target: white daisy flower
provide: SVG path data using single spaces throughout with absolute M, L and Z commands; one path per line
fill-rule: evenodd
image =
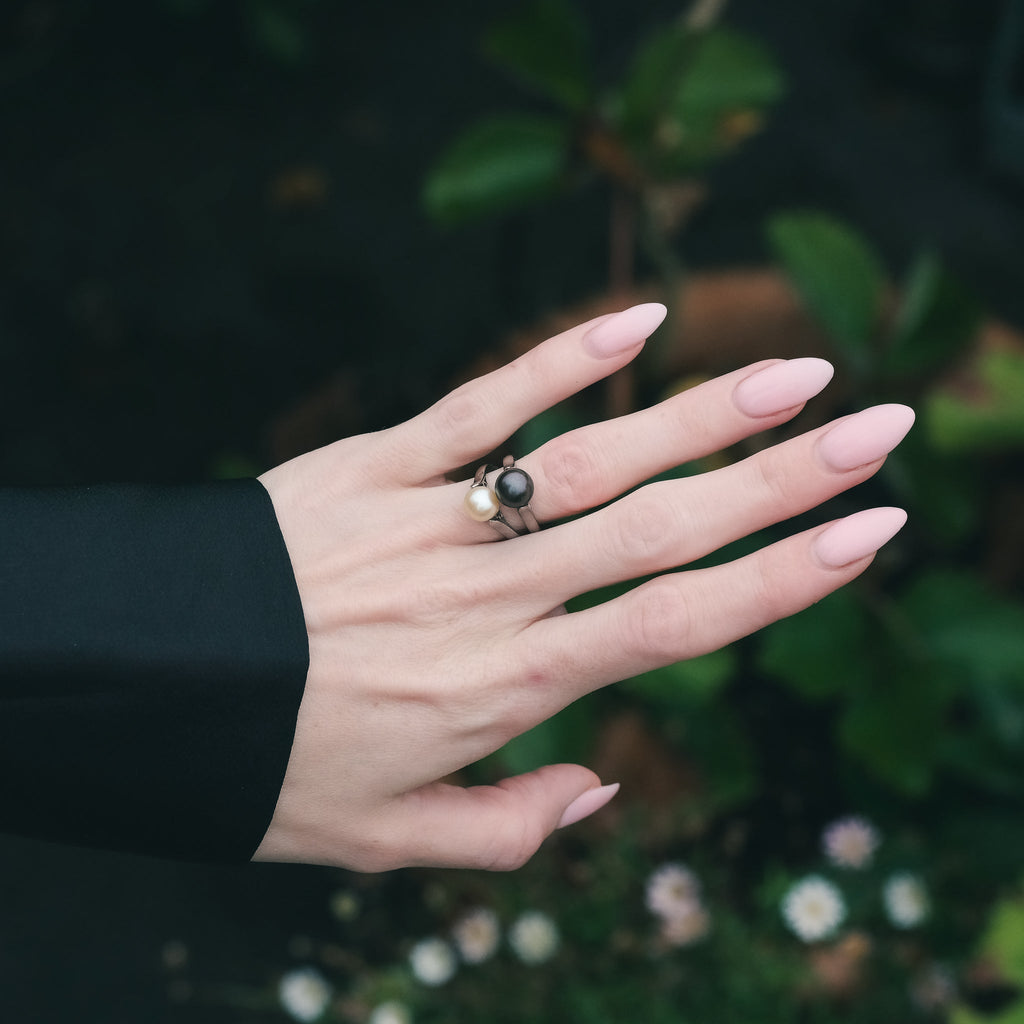
M 412 1024 L 412 1016 L 408 1007 L 403 1003 L 392 1000 L 378 1005 L 373 1009 L 368 1020 L 368 1024 Z
M 672 917 L 662 919 L 660 933 L 663 940 L 670 946 L 683 947 L 691 945 L 705 938 L 710 930 L 711 918 L 704 906 L 694 900 L 687 911 L 678 913 Z
M 930 906 L 927 892 L 920 878 L 913 874 L 904 872 L 893 875 L 887 880 L 883 888 L 883 901 L 887 915 L 894 926 L 906 929 L 918 926 L 928 917 Z
M 410 952 L 409 959 L 412 971 L 417 980 L 428 986 L 439 986 L 450 980 L 456 972 L 457 962 L 454 951 L 448 943 L 439 938 L 428 938 L 417 943 Z
M 292 1018 L 301 1022 L 312 1022 L 321 1017 L 328 1007 L 332 994 L 331 986 L 318 971 L 310 967 L 305 967 L 288 972 L 281 979 L 278 992 L 281 1005 Z
M 494 911 L 485 907 L 479 907 L 467 913 L 457 921 L 452 930 L 453 939 L 461 957 L 466 963 L 473 964 L 481 963 L 491 958 L 497 950 L 500 942 L 500 928 L 498 918 Z
M 694 907 L 699 905 L 700 886 L 696 875 L 688 868 L 678 863 L 667 863 L 655 870 L 648 878 L 645 891 L 645 904 L 652 913 L 664 919 L 670 919 L 691 913 Z
M 517 956 L 524 964 L 535 965 L 545 962 L 553 957 L 560 945 L 560 936 L 554 921 L 547 915 L 539 911 L 529 911 L 524 913 L 514 922 L 509 931 L 509 943 Z
M 834 934 L 846 916 L 846 907 L 840 891 L 833 883 L 818 875 L 810 875 L 794 884 L 784 896 L 781 909 L 787 925 L 802 941 L 810 943 L 825 939 Z
M 862 869 L 869 866 L 880 843 L 880 835 L 877 829 L 864 818 L 857 816 L 849 816 L 836 821 L 826 828 L 822 837 L 822 845 L 825 853 L 830 862 L 837 867 L 853 869 Z

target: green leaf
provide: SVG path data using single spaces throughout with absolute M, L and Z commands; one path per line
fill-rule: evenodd
M 633 143 L 645 144 L 658 122 L 671 107 L 699 40 L 696 34 L 680 26 L 674 25 L 655 34 L 641 47 L 621 88 L 618 104 L 618 122 L 621 129 Z
M 916 257 L 904 286 L 883 368 L 888 377 L 909 378 L 935 373 L 943 369 L 973 341 L 981 322 L 983 309 L 976 295 L 947 271 L 934 252 L 923 252 Z
M 580 11 L 568 0 L 534 0 L 518 7 L 512 15 L 493 26 L 484 37 L 483 48 L 488 57 L 527 85 L 576 113 L 591 102 L 592 91 L 587 27 Z
M 950 453 L 962 453 L 1020 448 L 1024 442 L 1024 354 L 1007 349 L 980 353 L 974 364 L 974 379 L 951 388 L 934 392 L 927 397 L 923 413 L 924 423 L 929 439 L 938 450 Z
M 565 125 L 555 119 L 518 115 L 490 118 L 470 128 L 447 149 L 431 171 L 425 184 L 424 201 L 428 212 L 441 223 L 451 224 L 512 209 L 554 191 L 560 183 L 569 152 L 569 136 Z
M 1020 757 L 1016 756 L 1020 750 L 1019 740 L 1015 750 L 1008 750 L 994 742 L 992 723 L 982 723 L 982 728 L 974 728 L 959 734 L 951 732 L 943 739 L 941 757 L 944 773 L 961 778 L 978 789 L 997 796 L 1019 798 L 1024 787 L 1024 773 Z M 1005 723 L 999 723 L 998 731 L 1006 732 Z M 1014 858 L 1014 865 L 1019 864 L 1019 858 Z
M 691 119 L 717 117 L 743 110 L 758 110 L 776 104 L 785 93 L 785 79 L 781 68 L 770 50 L 756 38 L 720 26 L 703 34 L 687 71 L 674 98 L 673 109 L 685 122 Z
M 965 683 L 1010 684 L 1024 690 L 1024 606 L 994 594 L 976 577 L 970 574 L 937 569 L 920 577 L 907 591 L 900 601 L 900 607 L 912 629 L 925 657 L 930 661 L 962 676 Z
M 792 212 L 777 215 L 769 221 L 766 231 L 774 253 L 812 313 L 826 329 L 851 370 L 862 375 L 869 367 L 871 358 L 870 346 L 878 323 L 884 282 L 884 272 L 879 258 L 865 239 L 850 227 L 827 215 L 814 212 Z
M 794 616 L 778 621 L 762 631 L 757 661 L 762 670 L 808 698 L 818 698 L 853 692 L 872 676 L 874 669 L 872 653 L 876 645 L 871 642 L 868 618 L 862 604 L 853 591 L 846 589 L 836 592 Z
M 1024 985 L 1024 900 L 1019 896 L 1001 901 L 995 907 L 981 943 L 981 951 L 995 964 L 1006 979 L 1018 985 Z
M 735 675 L 737 660 L 732 648 L 723 648 L 705 655 L 660 668 L 635 677 L 621 684 L 621 688 L 654 703 L 674 707 L 687 707 L 706 702 L 714 698 Z
M 840 719 L 839 734 L 845 748 L 878 777 L 898 791 L 911 796 L 921 796 L 930 787 L 941 746 L 947 710 L 951 700 L 953 688 L 948 680 L 937 673 L 925 674 L 917 664 L 909 664 L 900 671 L 890 670 L 884 677 L 874 679 L 850 700 Z
M 891 466 L 897 473 L 890 472 L 890 479 L 899 489 L 901 499 L 910 503 L 914 510 L 915 521 L 935 538 L 941 547 L 947 547 L 968 538 L 979 524 L 985 500 L 984 466 L 976 460 L 968 461 L 937 450 L 929 441 L 926 429 L 912 431 L 901 445 L 894 459 L 887 463 L 887 471 Z
M 677 24 L 655 35 L 641 50 L 623 86 L 619 103 L 619 123 L 632 148 L 659 172 L 693 172 L 730 149 L 757 125 L 759 113 L 779 100 L 786 90 L 783 73 L 769 50 L 752 37 L 721 27 L 698 33 Z

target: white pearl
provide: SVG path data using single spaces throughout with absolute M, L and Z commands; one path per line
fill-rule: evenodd
M 463 502 L 467 512 L 475 521 L 486 522 L 493 518 L 499 510 L 499 503 L 494 493 L 490 488 L 482 486 L 470 487 Z

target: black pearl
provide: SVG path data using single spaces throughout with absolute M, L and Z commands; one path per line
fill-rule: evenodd
M 516 468 L 510 468 L 503 471 L 497 478 L 494 485 L 494 492 L 501 503 L 512 508 L 521 508 L 529 504 L 533 496 L 534 490 L 534 484 L 531 477 L 523 470 Z

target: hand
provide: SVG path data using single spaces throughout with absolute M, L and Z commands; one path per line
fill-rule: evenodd
M 615 793 L 582 765 L 556 764 L 493 785 L 463 789 L 442 780 L 595 689 L 641 672 L 710 651 L 813 603 L 857 576 L 907 518 L 899 509 L 875 509 L 795 535 L 722 566 L 660 575 L 623 596 L 585 611 L 564 615 L 564 601 L 582 592 L 685 565 L 742 536 L 805 511 L 871 476 L 911 426 L 914 414 L 904 406 L 881 406 L 838 421 L 701 476 L 653 483 L 612 501 L 652 476 L 789 420 L 832 376 L 824 360 L 765 361 L 693 388 L 643 412 L 569 432 L 516 461 L 536 482 L 532 508 L 542 525 L 613 502 L 580 518 L 507 541 L 463 510 L 469 481 L 449 482 L 445 474 L 497 447 L 528 419 L 627 364 L 665 316 L 654 303 L 595 320 L 554 337 L 496 372 L 466 384 L 414 419 L 381 433 L 348 438 L 288 462 L 261 478 L 274 504 L 294 568 L 309 635 L 310 669 L 277 811 L 255 859 L 315 862 L 373 871 L 418 864 L 508 869 L 524 864 L 550 832 L 597 809 Z

